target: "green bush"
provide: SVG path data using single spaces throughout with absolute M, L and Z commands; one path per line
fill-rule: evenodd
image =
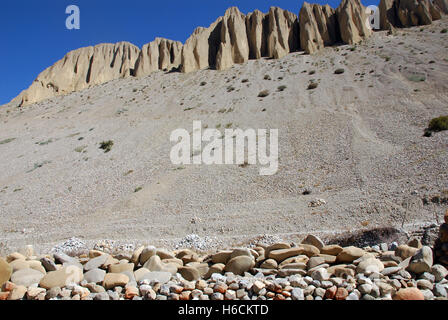
M 100 143 L 100 149 L 104 150 L 105 153 L 107 153 L 111 151 L 112 147 L 114 144 L 115 143 L 111 140 L 107 141 L 104 141 Z
M 314 82 L 310 83 L 307 89 L 310 90 L 316 89 L 318 87 L 318 83 Z
M 280 86 L 276 89 L 280 92 L 284 91 L 287 87 L 288 86 L 283 85 L 281 86 Z
M 434 132 L 438 132 L 446 130 L 448 130 L 448 116 L 440 116 L 442 117 L 435 118 L 430 121 L 428 128 L 428 130 Z
M 442 29 L 441 32 L 442 33 L 448 33 L 448 29 L 444 28 L 446 29 Z

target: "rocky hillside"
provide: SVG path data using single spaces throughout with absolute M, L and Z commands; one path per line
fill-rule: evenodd
M 362 5 L 360 0 L 343 0 L 336 10 L 327 5 L 323 6 L 304 3 L 298 15 L 278 8 L 272 8 L 265 14 L 257 11 L 244 15 L 236 7 L 230 8 L 208 28 L 198 27 L 184 44 L 170 40 L 158 38 L 140 49 L 130 43 L 102 44 L 92 47 L 83 48 L 70 52 L 62 59 L 41 73 L 31 86 L 10 103 L 19 106 L 26 106 L 56 96 L 84 89 L 116 79 L 130 77 L 144 77 L 158 70 L 179 70 L 186 73 L 208 68 L 219 70 L 225 70 L 236 64 L 244 63 L 251 59 L 258 59 L 263 57 L 279 59 L 290 53 L 302 50 L 306 53 L 312 54 L 327 46 L 338 44 L 355 44 L 370 36 L 372 32 L 367 26 L 366 8 Z M 447 0 L 425 1 L 403 0 L 382 0 L 380 6 L 381 28 L 385 30 L 395 27 L 405 27 L 430 24 L 441 17 L 442 13 L 448 13 Z

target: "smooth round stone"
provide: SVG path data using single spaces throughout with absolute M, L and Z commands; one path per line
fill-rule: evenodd
M 154 282 L 157 283 L 164 284 L 170 281 L 172 274 L 169 272 L 158 271 L 155 271 L 151 272 L 147 272 L 141 276 L 140 277 L 138 281 L 146 280 L 150 283 Z
M 118 264 L 114 264 L 109 266 L 109 272 L 112 273 L 121 273 L 126 271 L 133 272 L 134 268 L 134 264 L 132 263 L 120 263 Z
M 346 300 L 352 300 L 356 301 L 360 299 L 359 298 L 357 294 L 352 292 L 353 293 L 351 293 L 347 296 Z
M 367 253 L 362 249 L 353 246 L 349 246 L 349 247 L 342 248 L 344 249 L 337 255 L 337 261 L 343 263 L 351 263 L 355 260 L 360 258 L 361 257 Z
M 438 297 L 442 297 L 447 298 L 448 296 L 448 286 L 446 285 L 436 284 L 433 291 L 435 296 Z
M 328 280 L 330 279 L 330 275 L 327 271 L 327 270 L 323 268 L 319 268 L 321 269 L 318 269 L 313 272 L 312 271 L 311 277 L 315 280 L 321 281 Z
M 417 287 L 422 290 L 433 290 L 434 285 L 429 281 L 424 279 L 419 279 L 421 280 L 417 280 Z
M 401 270 L 403 269 L 400 267 L 387 267 L 389 268 L 385 268 L 380 272 L 385 276 L 389 276 L 396 273 Z
M 93 283 L 98 284 L 103 282 L 106 274 L 106 271 L 101 269 L 92 269 L 84 274 L 84 279 L 89 283 Z
M 129 281 L 129 277 L 128 276 L 124 274 L 114 273 L 107 273 L 105 277 L 103 282 L 103 286 L 107 289 L 112 289 L 116 287 L 123 287 L 127 285 Z
M 178 270 L 178 271 L 186 281 L 192 281 L 199 280 L 201 276 L 199 272 L 196 268 L 190 267 L 180 267 Z
M 83 266 L 84 271 L 89 271 L 91 270 L 100 268 L 102 265 L 106 263 L 106 262 L 110 255 L 104 254 L 90 260 Z
M 69 284 L 79 284 L 83 279 L 83 273 L 81 269 L 75 266 L 68 266 L 58 270 L 47 273 L 40 281 L 39 286 L 46 289 L 50 289 L 54 287 L 64 287 Z
M 156 255 L 156 248 L 152 246 L 148 246 L 143 249 L 139 257 L 139 261 L 141 265 L 144 265 L 151 257 Z
M 403 288 L 405 289 L 401 289 L 393 296 L 393 300 L 424 300 L 425 298 L 423 294 L 419 289 L 415 288 Z
M 446 278 L 448 274 L 448 270 L 443 266 L 439 264 L 435 264 L 437 265 L 433 265 L 431 269 L 431 274 L 434 275 L 435 279 L 435 282 L 439 282 Z
M 417 274 L 420 274 L 424 272 L 430 272 L 433 264 L 433 253 L 431 248 L 427 246 L 424 246 L 416 252 L 409 264 L 407 270 L 413 272 Z
M 13 271 L 12 267 L 9 265 L 7 261 L 2 258 L 0 258 L 0 288 L 10 279 Z
M 307 244 L 312 245 L 320 250 L 321 248 L 325 246 L 324 242 L 318 237 L 313 235 L 309 235 L 300 243 L 305 244 Z
M 231 272 L 236 275 L 243 275 L 245 271 L 246 272 L 253 268 L 255 264 L 254 260 L 252 257 L 244 256 L 239 256 L 232 259 L 226 264 L 225 271 L 227 272 Z
M 22 269 L 13 273 L 11 277 L 11 282 L 12 282 L 17 285 L 21 285 L 26 287 L 30 287 L 34 284 L 38 284 L 44 276 L 45 275 L 41 272 L 33 269 Z

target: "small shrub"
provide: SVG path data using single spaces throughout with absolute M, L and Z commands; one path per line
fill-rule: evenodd
M 232 86 L 228 86 L 230 87 L 227 87 L 227 92 L 231 92 L 235 90 L 236 89 Z
M 15 140 L 15 138 L 10 138 L 0 141 L 0 145 L 6 144 L 11 142 Z
M 341 68 L 337 69 L 336 69 L 334 73 L 337 74 L 343 74 L 345 71 L 345 69 Z
M 280 86 L 276 89 L 280 92 L 284 91 L 287 87 L 288 86 L 283 85 L 281 86 Z
M 408 80 L 412 81 L 413 82 L 422 82 L 426 81 L 426 76 L 423 74 L 413 74 L 408 76 Z
M 270 76 L 269 75 L 265 75 L 264 78 L 264 80 L 272 80 Z
M 104 141 L 100 143 L 100 149 L 104 150 L 105 153 L 107 153 L 111 151 L 112 147 L 114 144 L 115 143 L 111 140 L 107 141 Z
M 309 90 L 313 90 L 317 88 L 318 87 L 318 83 L 314 82 L 313 82 L 309 84 L 307 89 Z
M 258 96 L 258 97 L 263 98 L 269 96 L 269 92 L 268 90 L 264 90 L 260 92 Z
M 243 78 L 242 83 L 246 83 L 249 82 L 249 79 L 244 79 Z
M 74 151 L 80 153 L 84 152 L 84 150 L 88 147 L 85 145 L 83 146 L 81 146 L 74 149 Z
M 310 70 L 308 74 L 311 75 L 313 75 L 317 72 L 315 70 L 311 70 L 311 72 Z
M 135 188 L 134 193 L 136 193 L 142 190 L 144 188 L 140 187 L 136 187 L 138 188 Z
M 446 29 L 442 29 L 441 32 L 442 34 L 447 33 L 448 33 L 448 29 L 444 28 Z
M 204 81 L 200 83 L 200 86 L 204 86 L 208 83 Z
M 429 125 L 427 130 L 434 132 L 438 132 L 448 130 L 448 116 L 440 116 L 442 117 L 435 118 L 430 121 Z

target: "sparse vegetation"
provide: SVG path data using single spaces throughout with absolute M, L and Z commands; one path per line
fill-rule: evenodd
M 432 119 L 429 123 L 428 127 L 426 130 L 426 132 L 438 132 L 448 130 L 448 116 L 440 116 L 440 117 Z
M 107 153 L 111 151 L 112 147 L 114 144 L 115 143 L 111 140 L 107 140 L 109 141 L 104 141 L 100 143 L 100 149 L 104 150 L 105 153 Z
M 10 138 L 0 141 L 0 145 L 6 144 L 11 142 L 15 140 L 17 138 Z
M 235 90 L 236 89 L 232 86 L 228 86 L 230 87 L 227 87 L 227 92 L 231 92 Z
M 284 85 L 282 85 L 277 88 L 278 92 L 282 92 L 288 87 Z
M 260 92 L 258 96 L 258 97 L 263 98 L 269 96 L 269 94 L 270 94 L 268 90 L 264 90 Z
M 28 173 L 33 171 L 44 166 L 44 165 L 49 164 L 52 162 L 47 160 L 45 161 L 44 161 L 40 163 L 35 163 L 33 169 L 29 170 Z
M 413 82 L 422 82 L 426 81 L 426 76 L 423 74 L 412 74 L 407 77 L 408 79 L 409 80 Z
M 86 145 L 82 146 L 81 146 L 74 149 L 74 151 L 80 153 L 84 152 L 87 147 Z
M 41 146 L 47 145 L 53 142 L 53 141 L 52 139 L 48 139 L 48 140 L 36 143 L 37 144 Z
M 308 89 L 309 90 L 313 90 L 317 88 L 318 87 L 318 83 L 314 82 L 311 82 L 308 86 L 307 90 Z
M 136 193 L 142 190 L 144 188 L 140 187 L 136 187 L 138 188 L 135 188 L 134 193 Z

